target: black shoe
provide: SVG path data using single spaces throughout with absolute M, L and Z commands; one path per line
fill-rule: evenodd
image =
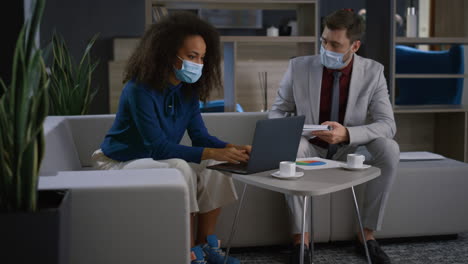
M 391 264 L 390 258 L 388 256 L 381 248 L 379 244 L 378 244 L 376 240 L 367 240 L 367 245 L 372 263 L 373 264 Z M 364 256 L 362 257 L 366 258 L 366 254 L 364 245 L 358 240 L 356 249 L 359 255 Z
M 290 264 L 299 264 L 300 262 L 300 249 L 301 245 L 299 244 L 295 245 L 294 244 L 291 251 L 290 260 Z M 309 249 L 306 244 L 305 246 L 304 244 L 304 264 L 311 264 L 311 254 Z

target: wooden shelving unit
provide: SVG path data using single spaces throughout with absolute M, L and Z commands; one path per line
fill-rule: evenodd
M 456 79 L 460 78 L 464 78 L 468 77 L 468 74 L 394 74 L 394 76 L 395 78 L 414 79 L 416 78 L 421 79 L 421 78 L 426 79 L 431 79 L 450 78 L 456 78 Z
M 421 79 L 456 78 L 468 78 L 467 71 L 463 74 L 396 74 L 395 67 L 395 45 L 407 45 L 411 46 L 422 45 L 449 45 L 456 44 L 461 45 L 468 44 L 468 29 L 465 34 L 453 33 L 463 25 L 468 25 L 468 20 L 462 12 L 461 5 L 468 6 L 463 0 L 432 0 L 437 12 L 452 12 L 447 10 L 456 6 L 460 7 L 449 15 L 435 14 L 436 25 L 439 29 L 435 37 L 419 37 L 413 38 L 397 36 L 397 26 L 395 17 L 397 9 L 397 2 L 401 3 L 404 1 L 390 0 L 383 0 L 377 1 L 367 0 L 367 43 L 367 56 L 384 64 L 386 70 L 385 74 L 388 81 L 391 101 L 394 109 L 397 131 L 396 139 L 402 151 L 431 151 L 461 161 L 468 162 L 468 106 L 460 105 L 395 105 L 395 80 L 400 79 Z M 404 12 L 398 15 L 405 16 Z
M 234 111 L 235 104 L 239 103 L 243 106 L 245 111 L 260 111 L 263 106 L 263 95 L 260 90 L 258 72 L 268 72 L 268 106 L 274 100 L 280 80 L 287 68 L 288 62 L 291 57 L 303 55 L 311 55 L 317 53 L 318 32 L 320 27 L 319 18 L 319 0 L 189 0 L 145 0 L 145 19 L 147 27 L 152 24 L 153 7 L 163 7 L 168 10 L 198 10 L 203 8 L 210 9 L 255 10 L 295 10 L 298 28 L 298 36 L 280 36 L 276 37 L 262 36 L 221 36 L 223 59 L 224 89 L 219 93 L 215 93 L 211 100 L 224 98 L 226 111 Z M 109 61 L 109 82 L 110 112 L 115 113 L 122 87 L 122 76 L 126 62 L 138 43 L 139 38 L 119 38 L 113 40 L 114 52 L 113 61 Z
M 221 42 L 233 42 L 256 43 L 315 43 L 316 41 L 316 37 L 312 36 L 280 36 L 276 37 L 262 36 L 221 36 Z
M 396 37 L 395 39 L 395 43 L 398 44 L 468 44 L 468 38 L 460 38 L 440 37 L 432 37 L 422 38 L 416 37 L 418 38 L 402 37 Z
M 436 37 L 402 37 L 396 35 L 396 23 L 395 16 L 397 8 L 397 0 L 382 0 L 380 1 L 368 1 L 367 11 L 368 39 L 367 45 L 372 48 L 369 52 L 368 57 L 382 62 L 387 70 L 386 75 L 389 85 L 389 90 L 397 124 L 397 132 L 396 139 L 400 146 L 401 151 L 429 151 L 441 154 L 447 157 L 462 161 L 468 162 L 468 106 L 460 105 L 395 105 L 395 79 L 424 79 L 457 78 L 468 78 L 468 73 L 460 74 L 396 74 L 395 45 L 446 45 L 457 44 L 464 45 L 468 44 L 468 35 L 451 37 L 446 34 Z M 448 4 L 442 0 L 434 0 L 439 8 L 438 12 L 443 9 L 441 5 Z M 452 19 L 444 14 L 444 23 L 454 23 L 446 21 Z M 465 17 L 461 14 L 453 17 Z M 456 24 L 460 24 L 459 20 Z
M 460 105 L 423 105 L 421 106 L 419 105 L 415 106 L 394 106 L 394 112 L 395 114 L 416 113 L 445 113 L 464 112 L 468 112 L 468 107 Z
M 288 61 L 292 56 L 312 55 L 317 53 L 318 33 L 320 29 L 319 14 L 319 0 L 146 0 L 146 20 L 148 25 L 152 22 L 151 11 L 154 6 L 170 9 L 186 9 L 197 10 L 202 8 L 213 9 L 248 10 L 295 10 L 296 14 L 298 30 L 298 36 L 281 36 L 277 37 L 259 36 L 222 36 L 221 41 L 223 46 L 224 70 L 224 87 L 223 96 L 225 104 L 225 112 L 235 111 L 235 105 L 239 102 L 248 111 L 259 111 L 262 105 L 262 96 L 260 92 L 257 73 L 263 71 L 268 72 L 268 101 L 273 101 L 279 84 L 278 76 L 282 76 L 286 69 Z

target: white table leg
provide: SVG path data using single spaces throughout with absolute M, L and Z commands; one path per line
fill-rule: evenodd
M 360 213 L 358 204 L 355 192 L 354 187 L 351 187 L 353 197 L 355 206 L 356 214 L 358 219 L 360 230 L 361 236 L 365 249 L 367 260 L 369 264 L 372 264 L 369 253 L 365 237 L 362 223 Z
M 238 222 L 238 217 L 243 203 L 245 192 L 246 192 L 247 184 L 244 184 L 244 187 L 241 196 L 238 206 L 233 222 L 230 234 L 226 245 L 227 245 L 226 253 L 224 263 L 225 264 L 227 263 L 231 246 L 232 240 L 235 234 Z

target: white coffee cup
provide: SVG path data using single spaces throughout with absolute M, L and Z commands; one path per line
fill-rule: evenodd
M 283 161 L 281 162 L 280 163 L 280 176 L 283 177 L 288 177 L 295 176 L 296 172 L 296 163 L 292 161 Z
M 356 154 L 348 154 L 347 157 L 347 166 L 350 168 L 362 168 L 364 163 L 365 159 L 364 155 Z

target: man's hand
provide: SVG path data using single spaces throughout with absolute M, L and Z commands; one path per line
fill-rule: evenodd
M 313 131 L 311 135 L 316 136 L 330 144 L 334 144 L 345 143 L 349 142 L 349 133 L 346 127 L 337 122 L 329 121 L 325 121 L 327 122 L 322 123 L 322 125 L 327 125 L 332 127 L 332 131 L 323 130 L 325 131 Z
M 247 162 L 249 158 L 249 155 L 248 155 L 246 150 L 240 150 L 234 147 L 225 146 L 227 147 L 225 148 L 205 148 L 202 154 L 202 160 L 211 159 L 219 161 L 226 161 L 230 163 L 234 163 L 235 164 L 241 162 Z

